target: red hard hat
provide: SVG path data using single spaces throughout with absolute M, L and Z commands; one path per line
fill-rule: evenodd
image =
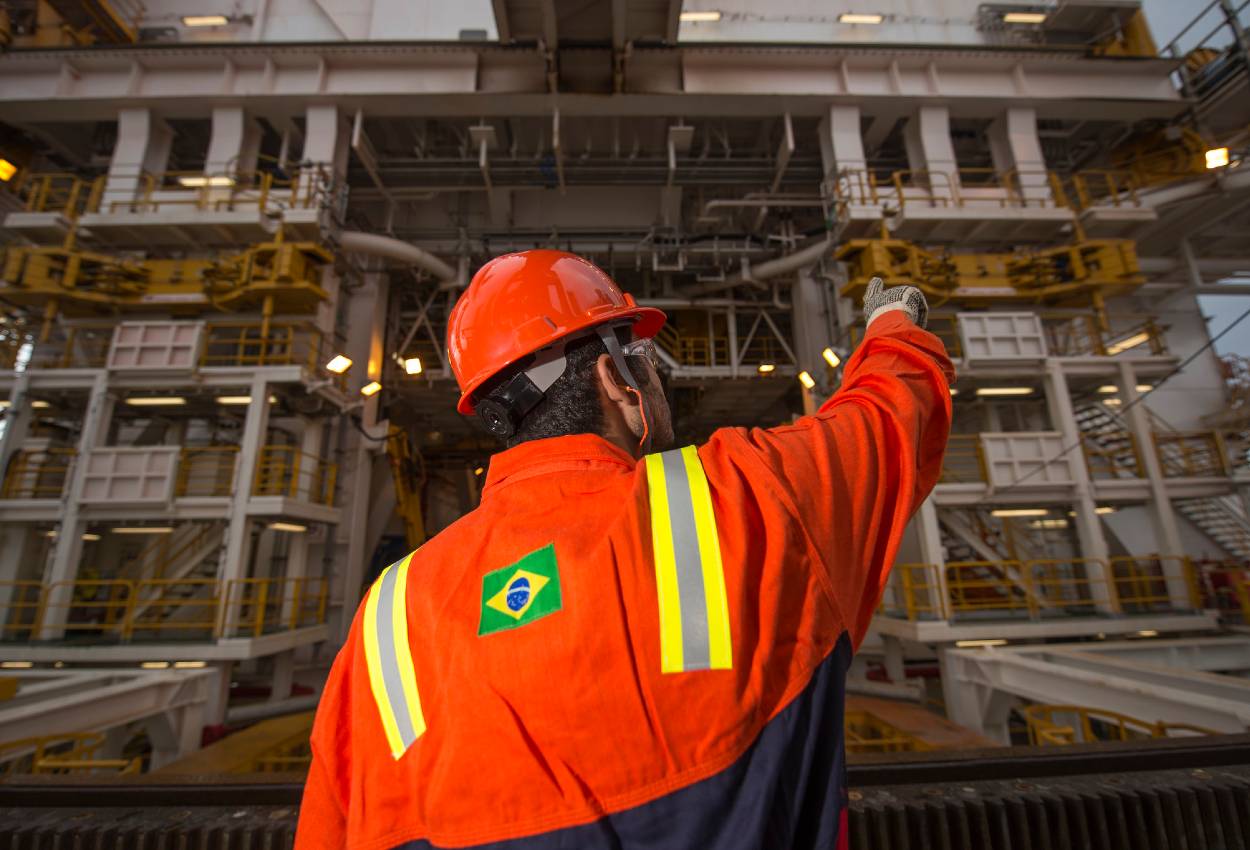
M 449 319 L 447 335 L 448 357 L 462 393 L 457 408 L 460 413 L 470 416 L 476 408 L 471 396 L 481 385 L 517 361 L 561 339 L 604 323 L 632 319 L 634 336 L 651 339 L 667 321 L 662 310 L 638 306 L 631 295 L 623 292 L 603 271 L 585 259 L 567 252 L 541 249 L 501 255 L 482 266 L 455 305 Z

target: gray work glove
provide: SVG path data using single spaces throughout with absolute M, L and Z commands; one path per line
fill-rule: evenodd
M 903 285 L 885 289 L 881 278 L 873 277 L 869 282 L 863 301 L 863 307 L 867 325 L 880 316 L 890 311 L 898 310 L 903 312 L 920 328 L 926 328 L 928 309 L 927 302 L 923 294 L 918 288 L 908 285 Z

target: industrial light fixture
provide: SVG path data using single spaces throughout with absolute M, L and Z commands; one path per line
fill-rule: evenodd
M 245 405 L 250 404 L 252 399 L 250 395 L 244 395 L 242 396 L 221 396 L 216 399 L 217 403 L 223 405 Z M 268 403 L 273 404 L 277 402 L 276 394 L 268 396 Z
M 186 175 L 178 178 L 178 182 L 181 187 L 188 188 L 219 187 L 226 187 L 233 186 L 235 182 L 233 177 L 225 175 L 205 176 L 207 175 Z
M 949 387 L 948 390 L 950 396 L 953 397 L 959 394 L 959 390 L 954 387 Z
M 722 12 L 714 10 L 704 11 L 692 11 L 682 11 L 679 17 L 681 22 L 716 22 L 722 19 Z
M 101 540 L 101 535 L 94 533 L 85 533 L 81 537 L 82 541 L 92 542 Z
M 881 24 L 884 19 L 884 15 L 873 13 L 859 13 L 847 12 L 839 15 L 838 22 L 844 24 L 863 24 L 874 25 Z
M 968 648 L 989 647 L 1007 645 L 1008 641 L 1004 639 L 978 639 L 974 640 L 964 640 L 956 641 L 957 648 Z
M 1044 508 L 1018 508 L 1014 509 L 997 509 L 991 511 L 991 515 L 995 517 L 1034 517 L 1045 516 L 1049 514 L 1049 510 Z
M 173 532 L 173 528 L 169 526 L 142 526 L 126 527 L 115 527 L 110 530 L 116 534 L 169 534 Z
M 841 362 L 841 358 L 831 347 L 825 347 L 822 352 L 822 356 L 831 368 L 837 368 Z
M 405 372 L 409 375 L 420 375 L 423 371 L 423 367 L 419 355 L 403 359 L 403 364 Z
M 302 533 L 307 531 L 307 526 L 300 524 L 282 521 L 276 521 L 269 524 L 268 528 L 278 531 L 297 533 Z
M 1141 637 L 1155 637 L 1160 633 L 1156 630 L 1150 629 L 1145 630 L 1139 630 L 1136 634 Z
M 1099 506 L 1095 508 L 1095 514 L 1104 515 L 1115 513 L 1118 509 L 1113 506 Z
M 341 374 L 347 371 L 351 366 L 354 361 L 342 354 L 336 354 L 325 366 L 326 370 L 337 374 Z
M 1030 523 L 1030 527 L 1037 529 L 1059 529 L 1068 527 L 1068 520 L 1061 518 L 1054 519 L 1043 519 L 1035 520 Z
M 1147 342 L 1150 338 L 1149 334 L 1144 331 L 1132 335 L 1108 346 L 1106 350 L 1108 356 L 1113 356 Z
M 1031 387 L 981 387 L 976 390 L 977 396 L 990 397 L 997 397 L 1020 396 L 1031 395 L 1035 390 Z
M 222 26 L 229 24 L 230 20 L 228 16 L 220 14 L 207 14 L 205 15 L 184 15 L 181 19 L 183 25 L 189 27 L 199 27 Z
M 177 406 L 182 406 L 186 404 L 186 398 L 175 396 L 142 396 L 128 398 L 124 401 L 128 405 L 138 407 Z
M 1119 392 L 1119 387 L 1115 385 L 1104 385 L 1097 388 L 1097 392 L 1101 394 L 1115 394 Z M 1153 385 L 1145 384 L 1137 384 L 1135 389 L 1140 393 L 1150 392 L 1154 389 Z
M 54 539 L 58 536 L 58 531 L 54 529 L 45 532 L 44 536 L 49 538 Z
M 381 390 L 382 386 L 378 381 L 371 381 L 362 387 L 360 390 L 361 395 L 367 397 L 371 397 L 376 394 Z
M 1227 166 L 1230 160 L 1228 147 L 1209 149 L 1205 153 L 1205 161 L 1207 169 L 1213 169 Z
M 799 373 L 797 377 L 800 382 L 807 390 L 811 390 L 815 388 L 816 382 L 809 372 L 805 370 Z
M 144 669 L 166 669 L 170 667 L 170 662 L 166 661 L 148 661 L 140 663 L 140 667 Z
M 33 662 L 27 661 L 4 661 L 0 663 L 0 668 L 9 669 L 29 669 L 33 667 Z
M 0 158 L 0 182 L 8 182 L 16 173 L 17 169 L 16 165 L 5 159 Z
M 775 365 L 771 363 L 760 363 L 757 369 L 759 374 L 769 374 L 775 371 Z
M 1047 13 L 1043 12 L 1029 11 L 1014 11 L 1004 13 L 1002 20 L 1008 24 L 1041 24 L 1047 19 Z
M 1117 397 L 1110 398 L 1104 399 L 1102 403 L 1106 406 L 1117 407 L 1122 404 L 1122 400 Z
M 485 471 L 484 467 L 479 466 L 475 468 L 474 472 L 475 476 L 481 476 Z
M 207 667 L 207 662 L 203 661 L 177 661 L 172 665 L 177 669 L 199 669 Z
M 49 402 L 41 400 L 32 401 L 31 406 L 34 409 L 46 409 L 51 407 L 51 404 Z

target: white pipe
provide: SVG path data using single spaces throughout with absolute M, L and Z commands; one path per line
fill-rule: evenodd
M 228 710 L 226 716 L 227 724 L 249 723 L 278 716 L 314 710 L 317 706 L 319 699 L 319 695 L 306 695 L 280 700 L 237 707 Z
M 389 258 L 417 267 L 429 272 L 444 283 L 457 283 L 461 280 L 456 270 L 434 255 L 415 245 L 391 237 L 352 231 L 345 231 L 340 234 L 339 243 L 341 250 L 348 253 L 358 253 Z
M 820 261 L 834 246 L 833 240 L 826 238 L 791 254 L 763 262 L 755 266 L 750 266 L 745 270 L 727 276 L 724 281 L 707 284 L 693 291 L 694 295 L 709 294 L 731 288 L 745 282 L 759 282 L 794 271 Z
M 1229 193 L 1250 189 L 1250 168 L 1245 167 L 1217 176 L 1213 174 L 1203 178 L 1185 182 L 1175 186 L 1168 186 L 1155 190 L 1148 189 L 1140 191 L 1138 195 L 1143 205 L 1155 209 L 1173 203 L 1208 193 L 1213 189 Z

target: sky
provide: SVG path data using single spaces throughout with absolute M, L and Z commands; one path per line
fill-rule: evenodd
M 1167 44 L 1210 4 L 1210 0 L 1144 0 L 1143 6 L 1156 42 L 1162 49 Z M 1250 308 L 1250 296 L 1204 296 L 1199 299 L 1202 310 L 1207 317 L 1211 334 L 1217 335 Z M 1233 353 L 1250 356 L 1250 317 L 1247 317 L 1225 336 L 1215 343 L 1216 350 L 1221 354 Z M 1200 37 L 1213 29 L 1217 21 L 1214 10 L 1203 17 L 1203 21 L 1182 39 L 1181 46 L 1184 50 L 1194 46 L 1191 39 Z

